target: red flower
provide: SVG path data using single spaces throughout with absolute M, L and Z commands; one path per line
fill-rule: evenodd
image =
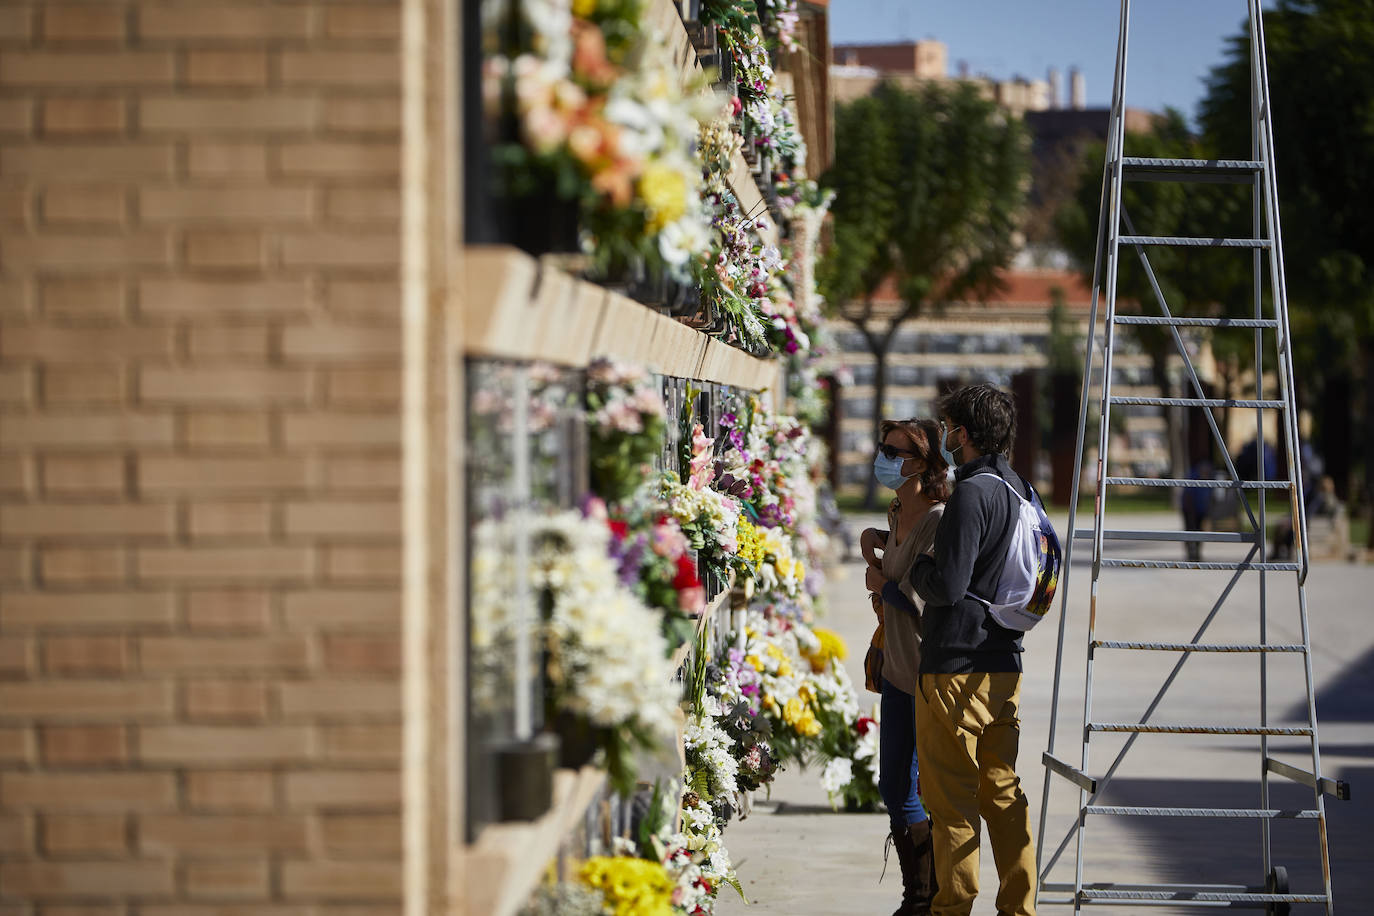
M 677 572 L 672 586 L 679 591 L 700 587 L 701 583 L 698 577 L 695 563 L 690 556 L 684 553 L 677 558 Z
M 862 716 L 855 722 L 855 728 L 858 734 L 862 736 L 867 734 L 876 724 L 875 720 L 870 717 Z
M 611 532 L 617 541 L 623 540 L 627 536 L 628 530 L 628 523 L 623 520 L 613 520 L 608 520 L 608 526 Z

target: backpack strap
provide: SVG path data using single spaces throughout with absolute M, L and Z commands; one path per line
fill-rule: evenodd
M 1029 492 L 1027 496 L 1022 496 L 1011 483 L 995 471 L 991 470 L 983 470 L 970 475 L 968 479 L 972 479 L 979 476 L 992 476 L 1003 482 L 1018 498 L 1025 499 L 1033 502 L 1039 498 L 1038 494 L 1028 480 L 1022 478 Z

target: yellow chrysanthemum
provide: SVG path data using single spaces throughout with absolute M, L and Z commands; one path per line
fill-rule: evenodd
M 753 564 L 758 564 L 764 559 L 765 553 L 763 541 L 759 528 L 742 515 L 738 521 L 737 540 L 738 548 L 737 553 L 739 557 Z
M 632 857 L 618 856 L 614 857 L 595 857 L 588 859 L 578 874 L 584 883 L 602 892 L 605 902 L 615 916 L 671 916 L 671 899 L 674 885 L 662 864 Z
M 820 648 L 816 654 L 823 656 L 827 659 L 836 659 L 843 660 L 847 658 L 848 654 L 847 646 L 843 639 L 834 631 L 824 628 L 815 628 L 813 632 L 820 642 Z
M 764 668 L 762 661 L 756 654 L 750 654 L 745 657 L 745 662 L 757 672 L 763 672 Z
M 654 234 L 683 216 L 686 210 L 687 190 L 687 180 L 681 172 L 658 164 L 649 164 L 639 179 L 639 193 L 648 211 L 648 227 Z
M 579 18 L 587 19 L 596 11 L 597 5 L 596 0 L 573 0 L 572 7 L 573 15 Z

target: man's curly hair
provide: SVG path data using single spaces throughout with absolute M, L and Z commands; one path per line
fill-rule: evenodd
M 951 420 L 951 428 L 963 427 L 974 447 L 984 454 L 1008 454 L 1013 441 L 1016 420 L 1015 409 L 1011 396 L 997 387 L 987 384 L 974 384 L 957 389 L 939 398 L 937 402 L 938 414 Z

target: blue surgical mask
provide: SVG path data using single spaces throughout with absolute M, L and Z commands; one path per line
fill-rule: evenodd
M 960 463 L 956 458 L 956 453 L 962 451 L 963 445 L 952 451 L 946 447 L 946 443 L 948 436 L 954 429 L 958 429 L 963 427 L 956 426 L 949 429 L 942 430 L 942 434 L 940 442 L 940 451 L 951 469 L 958 467 Z
M 914 475 L 908 476 L 902 476 L 901 469 L 905 459 L 897 457 L 888 458 L 880 453 L 874 457 L 874 474 L 879 483 L 890 489 L 897 490 Z

